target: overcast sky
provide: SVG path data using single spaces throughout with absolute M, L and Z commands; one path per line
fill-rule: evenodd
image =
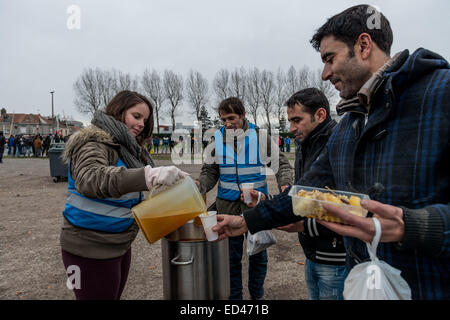
M 79 113 L 75 108 L 73 84 L 84 68 L 116 69 L 140 76 L 145 68 L 160 70 L 170 69 L 185 76 L 192 69 L 200 72 L 211 81 L 218 70 L 225 67 L 231 70 L 241 67 L 248 68 L 256 67 L 276 71 L 279 66 L 286 71 L 293 64 L 297 69 L 305 65 L 315 69 L 322 66 L 319 54 L 310 46 L 309 41 L 315 30 L 333 15 L 353 5 L 363 3 L 358 1 L 315 0 L 220 0 L 122 0 L 0 0 L 0 107 L 5 107 L 8 112 L 51 114 L 51 98 L 50 91 L 54 90 L 55 114 L 70 116 L 85 122 L 90 118 Z M 388 1 L 373 1 L 368 3 L 377 6 L 389 19 L 394 35 L 393 53 L 406 49 L 413 51 L 421 46 L 434 51 L 449 59 L 450 47 L 450 0 L 415 1 L 392 0 Z M 69 29 L 66 22 L 72 15 L 66 12 L 71 5 L 76 5 L 80 10 L 80 29 Z M 177 122 L 187 123 L 189 107 L 184 103 L 177 117 Z M 169 118 L 161 122 L 169 124 Z

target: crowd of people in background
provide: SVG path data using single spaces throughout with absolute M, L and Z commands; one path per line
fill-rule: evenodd
M 279 136 L 278 139 L 278 145 L 280 149 L 281 152 L 291 152 L 291 139 L 289 136 L 283 137 L 284 136 Z
M 151 144 L 148 145 L 148 150 L 151 154 L 152 153 L 151 149 L 153 148 L 153 153 L 156 154 L 166 154 L 171 153 L 175 143 L 169 136 L 160 137 L 156 135 L 152 138 Z
M 64 143 L 68 140 L 70 136 L 64 136 L 57 134 L 54 135 L 50 134 L 42 136 L 41 134 L 32 135 L 16 134 L 17 135 L 12 135 L 8 138 L 5 137 L 4 150 L 6 150 L 5 146 L 7 146 L 7 155 L 14 157 L 44 157 L 48 156 L 48 152 L 51 143 Z M 188 150 L 187 141 L 183 141 L 183 137 L 181 135 L 178 141 L 174 141 L 170 136 L 166 136 L 160 137 L 156 135 L 151 139 L 151 143 L 148 144 L 148 152 L 154 154 L 170 154 L 176 144 L 181 143 L 181 154 L 186 150 Z M 289 136 L 284 137 L 280 136 L 278 139 L 278 145 L 281 152 L 291 152 L 291 140 Z M 196 145 L 194 137 L 191 137 L 191 154 L 198 150 L 194 149 Z M 202 141 L 203 148 L 205 148 L 208 143 L 207 141 Z
M 12 135 L 8 138 L 5 137 L 1 134 L 4 138 L 4 142 L 2 144 L 0 140 L 2 146 L 1 151 L 5 152 L 5 144 L 7 147 L 7 155 L 15 157 L 44 157 L 48 156 L 48 152 L 52 143 L 64 143 L 68 140 L 69 136 L 64 136 L 57 134 L 50 134 L 43 136 L 39 133 L 35 135 L 18 134 Z
M 174 141 L 170 136 L 166 136 L 160 137 L 156 135 L 151 139 L 151 144 L 148 144 L 148 149 L 149 153 L 154 154 L 166 154 L 171 153 L 173 148 L 175 144 L 180 144 L 180 156 L 188 149 L 187 140 L 184 139 L 183 136 L 179 136 L 178 141 Z M 291 151 L 291 145 L 292 139 L 288 136 L 284 137 L 280 135 L 277 140 L 280 151 L 290 153 Z M 191 140 L 190 149 L 192 154 L 196 152 L 200 152 L 201 145 L 205 149 L 209 141 L 204 141 L 200 144 L 196 142 L 196 138 L 193 136 L 191 136 Z

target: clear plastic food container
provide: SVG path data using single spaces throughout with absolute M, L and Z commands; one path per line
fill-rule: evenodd
M 319 219 L 332 222 L 343 223 L 342 220 L 327 212 L 323 207 L 324 203 L 336 206 L 345 210 L 352 214 L 363 217 L 367 216 L 368 211 L 360 206 L 360 200 L 365 199 L 371 199 L 368 195 L 335 190 L 295 185 L 291 187 L 289 194 L 292 198 L 293 211 L 295 215 Z

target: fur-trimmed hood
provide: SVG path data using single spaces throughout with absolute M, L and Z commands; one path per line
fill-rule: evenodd
M 72 135 L 65 145 L 64 151 L 62 155 L 62 159 L 67 163 L 69 162 L 72 154 L 75 150 L 84 145 L 88 142 L 93 141 L 107 144 L 118 148 L 119 146 L 118 144 L 114 143 L 112 138 L 109 133 L 93 125 L 89 125 L 89 126 L 81 129 Z

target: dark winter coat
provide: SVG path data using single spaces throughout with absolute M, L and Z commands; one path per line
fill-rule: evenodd
M 366 107 L 355 107 L 345 110 L 345 115 L 332 134 L 324 152 L 297 184 L 321 187 L 328 186 L 335 189 L 367 193 L 375 200 L 402 208 L 405 227 L 404 240 L 400 243 L 380 243 L 378 247 L 378 257 L 399 270 L 411 288 L 413 299 L 450 299 L 450 106 L 450 66 L 443 57 L 424 49 L 419 49 L 411 55 L 406 49 L 391 67 L 383 73 L 383 80 L 372 100 L 369 114 Z M 283 225 L 299 220 L 292 212 L 292 202 L 286 191 L 271 201 L 266 201 L 243 214 L 251 233 L 259 231 Z M 368 258 L 365 243 L 355 238 L 344 237 L 349 267 Z
M 346 251 L 343 242 L 342 236 L 326 228 L 311 218 L 306 218 L 304 222 L 304 232 L 298 233 L 300 243 L 307 258 L 317 263 L 333 265 L 345 265 Z M 296 147 L 295 168 L 295 181 L 298 181 L 310 168 L 312 164 L 319 156 L 323 150 L 337 123 L 329 117 L 324 122 L 317 127 L 309 134 L 305 140 L 301 142 L 295 140 Z

